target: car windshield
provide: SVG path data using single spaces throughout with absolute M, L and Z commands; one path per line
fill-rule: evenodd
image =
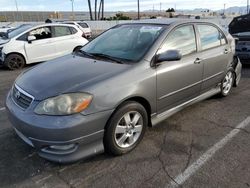
M 136 62 L 140 60 L 145 54 L 149 49 L 161 33 L 163 31 L 164 27 L 160 25 L 155 25 L 135 24 L 131 25 L 122 25 L 112 28 L 84 46 L 81 50 L 88 54 L 95 55 L 97 54 L 100 57 L 110 57 L 114 58 L 128 62 Z
M 12 38 L 17 36 L 33 26 L 29 25 L 25 25 L 23 26 L 18 28 L 14 30 L 9 33 L 8 34 L 8 38 Z

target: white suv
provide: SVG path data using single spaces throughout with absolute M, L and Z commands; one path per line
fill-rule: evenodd
M 22 68 L 26 64 L 38 62 L 42 62 L 46 61 L 62 56 L 69 54 L 74 51 L 80 48 L 89 41 L 83 37 L 83 32 L 77 27 L 73 25 L 63 24 L 46 24 L 33 27 L 29 25 L 20 28 L 8 33 L 8 37 L 0 39 L 0 63 L 12 70 Z
M 76 25 L 84 34 L 86 38 L 90 38 L 92 37 L 92 33 L 91 29 L 87 23 L 82 21 L 64 21 L 66 22 L 62 22 L 66 24 Z

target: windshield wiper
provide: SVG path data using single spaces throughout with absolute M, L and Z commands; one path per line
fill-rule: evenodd
M 121 64 L 125 64 L 123 63 L 125 62 L 117 58 L 110 56 L 106 54 L 98 53 L 89 53 L 92 55 L 96 57 L 99 57 L 107 59 Z
M 94 54 L 93 56 L 92 54 L 82 50 L 78 50 L 77 52 L 89 57 L 94 58 Z

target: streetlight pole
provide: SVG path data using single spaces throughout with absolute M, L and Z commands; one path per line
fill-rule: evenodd
M 138 21 L 140 18 L 140 4 L 139 0 L 137 0 L 138 8 Z
M 249 14 L 249 0 L 247 0 L 247 14 Z
M 74 7 L 74 0 L 70 0 L 72 3 L 72 19 L 75 20 Z
M 15 0 L 16 9 L 17 13 L 19 11 L 18 8 L 17 0 Z

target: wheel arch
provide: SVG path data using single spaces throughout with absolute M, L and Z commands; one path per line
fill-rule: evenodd
M 147 113 L 148 117 L 148 126 L 152 127 L 151 118 L 151 106 L 148 100 L 143 97 L 139 96 L 133 96 L 129 97 L 120 102 L 115 108 L 115 109 L 110 116 L 105 126 L 105 130 L 106 128 L 108 124 L 108 123 L 112 117 L 119 107 L 120 107 L 125 103 L 130 101 L 139 103 L 140 104 L 144 107 Z
M 26 63 L 27 61 L 25 57 L 22 53 L 16 52 L 11 52 L 7 54 L 5 58 L 5 59 L 9 56 L 15 54 L 20 55 L 24 60 L 25 64 L 28 64 Z

